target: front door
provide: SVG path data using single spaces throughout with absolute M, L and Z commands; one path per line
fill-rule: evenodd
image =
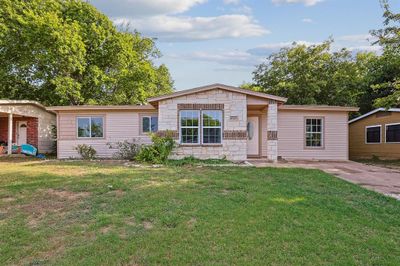
M 247 152 L 248 156 L 258 156 L 260 155 L 259 138 L 259 119 L 258 115 L 253 117 L 248 117 L 247 124 L 248 139 L 247 142 Z
M 25 121 L 19 121 L 17 125 L 17 145 L 27 144 L 27 122 Z

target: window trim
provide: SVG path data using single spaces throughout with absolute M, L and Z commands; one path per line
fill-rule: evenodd
M 75 128 L 76 126 L 76 138 L 79 139 L 105 139 L 105 127 L 106 129 L 105 122 L 105 116 L 103 115 L 94 115 L 92 116 L 76 116 L 76 120 L 75 118 L 76 123 Z M 91 134 L 91 122 L 92 118 L 100 118 L 102 119 L 103 129 L 103 136 L 101 137 L 92 137 Z M 90 128 L 89 137 L 79 137 L 79 132 L 78 134 L 79 127 L 78 120 L 81 119 L 89 119 Z
M 304 136 L 304 149 L 307 150 L 324 150 L 325 148 L 325 117 L 321 116 L 305 116 L 304 119 L 303 124 L 304 128 L 303 132 Z M 309 119 L 317 119 L 321 120 L 321 146 L 311 147 L 313 146 L 307 146 L 307 120 Z
M 365 126 L 365 144 L 368 145 L 373 145 L 382 144 L 382 125 L 372 125 L 370 126 Z M 380 135 L 380 141 L 378 142 L 371 142 L 373 143 L 368 142 L 367 137 L 367 129 L 370 128 L 375 128 L 378 127 L 380 128 L 380 132 L 379 137 Z
M 201 144 L 201 124 L 202 126 L 201 119 L 201 110 L 185 109 L 181 109 L 183 110 L 179 110 L 178 114 L 179 128 L 179 143 L 180 145 L 191 146 L 197 146 Z M 197 143 L 183 143 L 182 140 L 182 133 L 181 128 L 182 130 L 181 119 L 181 112 L 185 112 L 183 111 L 190 111 L 197 112 L 198 114 L 198 126 L 185 126 L 182 128 L 197 128 L 198 130 L 198 139 Z
M 390 144 L 400 144 L 400 142 L 387 142 L 387 127 L 390 126 L 400 125 L 400 123 L 388 123 L 390 124 L 385 124 L 385 143 Z
M 151 126 L 151 121 L 153 117 L 157 117 L 157 121 L 158 119 L 158 114 L 141 114 L 140 117 L 139 121 L 140 125 L 140 134 L 142 135 L 146 135 L 150 133 L 153 133 L 158 131 L 158 120 L 157 123 L 157 131 L 152 131 Z M 143 118 L 147 118 L 145 117 L 150 118 L 150 131 L 148 132 L 144 132 L 143 129 Z
M 179 109 L 178 112 L 178 134 L 179 146 L 214 146 L 214 147 L 218 146 L 218 147 L 223 145 L 224 125 L 224 110 L 216 109 Z M 220 125 L 221 131 L 221 142 L 219 143 L 203 143 L 203 111 L 217 111 L 221 112 L 222 116 L 221 127 Z M 182 140 L 182 136 L 181 131 L 182 127 L 181 122 L 181 112 L 183 111 L 193 111 L 198 112 L 198 115 L 199 123 L 198 127 L 185 127 L 188 128 L 198 128 L 199 135 L 198 136 L 199 138 L 197 143 L 183 143 Z M 215 128 L 213 127 L 205 127 L 208 128 Z
M 215 146 L 222 145 L 223 141 L 223 128 L 224 114 L 223 110 L 200 110 L 201 114 L 201 145 L 208 146 Z M 219 128 L 221 131 L 221 142 L 219 143 L 204 143 L 203 140 L 203 128 Z M 210 111 L 221 112 L 221 125 L 219 126 L 203 126 L 203 115 L 204 111 Z

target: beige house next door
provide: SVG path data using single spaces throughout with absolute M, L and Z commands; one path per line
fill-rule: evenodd
M 259 117 L 257 116 L 251 116 L 253 117 L 248 117 L 247 122 L 247 130 L 248 134 L 247 145 L 247 155 L 251 157 L 256 157 L 260 155 L 260 149 L 259 136 L 260 138 L 259 129 Z

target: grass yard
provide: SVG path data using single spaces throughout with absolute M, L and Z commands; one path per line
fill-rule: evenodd
M 94 162 L 12 162 L 2 161 L 0 167 L 0 264 L 39 265 L 152 265 L 156 264 L 177 265 L 383 265 L 400 265 L 400 202 L 343 181 L 317 170 L 234 167 L 219 167 L 173 166 L 157 168 L 130 167 Z

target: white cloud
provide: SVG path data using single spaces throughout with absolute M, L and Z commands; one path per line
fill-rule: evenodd
M 105 0 L 91 0 L 90 3 L 94 5 L 102 11 L 107 14 L 113 17 L 124 17 L 126 16 L 133 17 L 141 16 L 139 17 L 147 16 L 173 14 L 179 14 L 189 10 L 193 7 L 197 5 L 205 3 L 208 0 L 111 0 L 113 1 Z
M 278 51 L 282 48 L 288 47 L 292 46 L 294 42 L 282 42 L 278 43 L 274 43 L 264 44 L 248 50 L 247 52 L 253 55 L 264 56 L 270 55 L 270 54 Z M 320 43 L 316 43 L 304 41 L 296 41 L 295 43 L 299 45 L 304 45 L 309 46 L 314 45 Z
M 162 41 L 191 41 L 215 39 L 226 38 L 235 38 L 261 36 L 269 33 L 269 31 L 258 24 L 249 16 L 243 15 L 225 15 L 213 17 L 195 17 L 173 16 L 161 15 L 159 16 L 155 16 L 135 19 L 123 18 L 116 19 L 113 21 L 117 24 L 127 24 L 148 36 L 159 38 Z
M 238 5 L 240 2 L 240 0 L 223 0 L 224 4 L 233 4 Z
M 325 0 L 272 0 L 272 3 L 277 4 L 293 4 L 300 3 L 305 5 L 306 6 L 311 6 L 316 5 L 316 4 L 321 2 Z
M 313 23 L 313 20 L 309 18 L 304 18 L 303 17 L 302 22 L 307 23 Z

